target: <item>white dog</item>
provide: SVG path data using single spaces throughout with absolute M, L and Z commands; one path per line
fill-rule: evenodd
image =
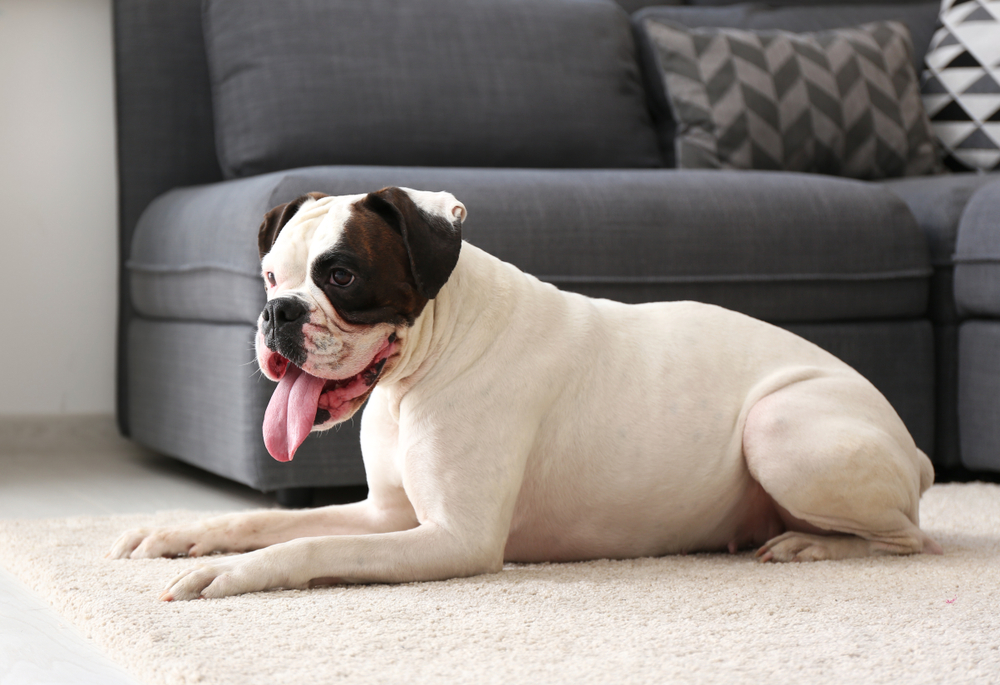
M 308 510 L 235 513 L 186 527 L 126 532 L 112 547 L 113 558 L 248 553 L 208 559 L 171 581 L 162 599 L 188 599 L 321 584 L 422 581 L 497 572 L 505 561 L 534 562 L 636 557 L 757 547 L 760 561 L 837 559 L 875 554 L 941 553 L 941 548 L 917 527 L 919 496 L 933 483 L 933 469 L 885 398 L 863 377 L 830 354 L 782 329 L 718 307 L 688 302 L 627 305 L 560 291 L 460 240 L 466 208 L 450 194 L 390 188 L 366 195 L 331 197 L 313 193 L 270 211 L 260 229 L 260 251 L 268 301 L 259 321 L 257 356 L 264 374 L 279 382 L 265 417 L 264 440 L 273 457 L 288 461 L 311 430 L 324 430 L 351 417 L 367 399 L 360 435 L 370 493 L 365 502 Z

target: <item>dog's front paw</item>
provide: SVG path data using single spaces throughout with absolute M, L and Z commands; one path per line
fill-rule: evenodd
M 185 600 L 204 598 L 218 598 L 281 587 L 286 588 L 298 587 L 276 572 L 280 565 L 268 560 L 268 550 L 262 550 L 231 557 L 218 558 L 206 563 L 198 565 L 180 574 L 171 581 L 159 598 L 164 601 Z
M 117 559 L 132 558 L 130 559 L 188 556 L 199 556 L 212 553 L 217 545 L 208 539 L 208 531 L 202 526 L 162 528 L 155 529 L 145 528 L 129 530 L 122 534 L 112 546 L 106 558 Z

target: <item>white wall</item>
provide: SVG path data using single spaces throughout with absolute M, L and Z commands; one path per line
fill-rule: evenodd
M 117 250 L 116 237 L 117 200 L 116 196 L 111 13 L 111 0 L 0 0 L 0 290 L 3 294 L 0 313 L 0 415 L 109 413 L 113 412 Z

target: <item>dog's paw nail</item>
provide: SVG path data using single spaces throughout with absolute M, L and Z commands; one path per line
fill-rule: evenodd
M 160 596 L 160 601 L 170 602 L 174 601 L 174 597 L 171 594 L 165 593 Z

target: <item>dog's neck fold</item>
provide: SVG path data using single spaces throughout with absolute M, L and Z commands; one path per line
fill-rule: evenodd
M 459 370 L 473 364 L 496 339 L 510 317 L 513 299 L 506 297 L 511 288 L 513 267 L 464 242 L 455 270 L 434 299 L 430 300 L 411 326 L 399 334 L 402 345 L 399 362 L 381 380 L 378 387 L 388 391 L 399 399 L 434 367 L 444 364 Z M 446 359 L 441 355 L 446 348 L 449 352 Z

